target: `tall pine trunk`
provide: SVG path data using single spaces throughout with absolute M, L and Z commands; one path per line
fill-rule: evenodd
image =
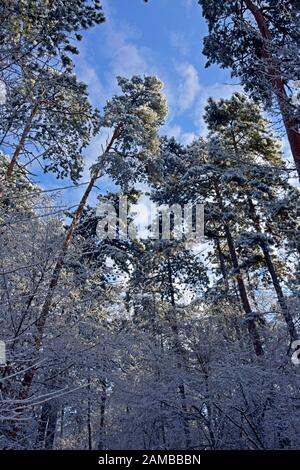
M 64 242 L 53 271 L 46 296 L 41 311 L 41 313 L 36 323 L 37 332 L 35 339 L 35 345 L 37 355 L 41 346 L 46 322 L 51 308 L 56 287 L 57 287 L 64 264 L 66 255 L 72 240 L 76 228 L 83 212 L 84 207 L 96 181 L 99 176 L 99 172 L 94 172 L 77 208 L 70 226 L 66 234 Z M 22 382 L 23 388 L 19 398 L 21 399 L 26 399 L 35 374 L 37 369 L 34 366 L 25 372 Z M 112 146 L 119 135 L 120 126 L 115 129 L 115 130 L 105 150 L 104 154 L 109 152 L 111 150 Z M 18 411 L 22 411 L 22 406 L 19 406 Z
M 87 408 L 87 422 L 88 440 L 88 450 L 92 450 L 92 435 L 91 416 L 91 380 L 89 376 L 88 381 L 88 385 L 87 389 L 88 393 Z
M 56 428 L 58 409 L 58 404 L 56 400 L 52 400 L 44 403 L 42 407 L 41 413 L 38 425 L 38 438 L 37 440 L 38 448 L 41 449 L 43 448 L 48 450 L 53 449 Z
M 177 364 L 177 367 L 179 371 L 182 369 L 182 362 L 184 358 L 184 352 L 183 352 L 179 336 L 178 326 L 176 316 L 176 308 L 175 295 L 173 283 L 173 279 L 170 260 L 168 259 L 167 265 L 167 269 L 168 279 L 170 289 L 172 310 L 168 318 L 170 323 L 171 329 L 173 333 L 173 341 L 175 349 L 176 354 L 179 360 Z M 180 383 L 178 388 L 181 401 L 181 406 L 183 413 L 183 429 L 185 437 L 186 450 L 189 450 L 191 446 L 191 436 L 189 422 L 187 416 L 188 410 L 186 400 L 186 394 L 184 382 L 181 378 Z
M 101 400 L 100 409 L 100 420 L 99 433 L 98 450 L 104 450 L 105 446 L 104 438 L 105 422 L 106 401 L 107 399 L 107 388 L 106 381 L 105 378 L 102 382 Z
M 50 414 L 49 416 L 48 425 L 45 438 L 45 449 L 48 450 L 52 450 L 54 446 L 54 441 L 55 437 L 57 420 L 58 410 L 58 405 L 56 401 L 52 401 L 51 404 Z
M 34 118 L 38 112 L 38 105 L 36 104 L 33 108 L 27 120 L 24 128 L 19 142 L 15 150 L 6 172 L 6 179 L 8 180 L 12 175 L 15 166 L 18 160 L 20 155 L 24 148 L 25 143 L 31 129 L 32 123 L 32 122 Z
M 240 299 L 245 313 L 247 317 L 247 326 L 248 330 L 255 352 L 257 356 L 262 356 L 264 353 L 262 344 L 258 330 L 255 321 L 252 317 L 252 311 L 244 281 L 240 270 L 238 258 L 233 238 L 231 232 L 230 228 L 227 222 L 223 222 L 224 229 L 231 259 L 232 265 L 235 271 L 236 278 Z M 218 182 L 214 179 L 214 185 L 219 206 L 219 207 L 223 214 L 225 210 L 222 197 L 219 189 Z
M 275 268 L 272 259 L 268 246 L 264 240 L 260 239 L 259 244 L 264 256 L 265 262 L 272 280 L 272 281 L 284 319 L 287 325 L 288 331 L 292 341 L 298 340 L 299 336 L 294 323 L 285 297 Z M 255 207 L 251 199 L 248 199 L 249 205 L 250 215 L 257 233 L 261 233 L 260 226 L 260 221 L 259 216 L 256 212 Z

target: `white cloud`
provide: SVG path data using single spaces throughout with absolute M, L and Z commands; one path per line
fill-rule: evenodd
M 183 132 L 181 136 L 181 141 L 183 145 L 188 145 L 192 143 L 198 136 L 194 133 L 192 132 Z
M 222 98 L 227 99 L 235 92 L 243 92 L 242 86 L 234 84 L 224 84 L 216 83 L 209 86 L 205 86 L 200 83 L 197 72 L 193 65 L 189 64 L 189 66 L 184 69 L 187 73 L 188 77 L 185 78 L 180 87 L 180 94 L 177 100 L 177 107 L 167 123 L 162 129 L 161 133 L 169 137 L 173 137 L 183 144 L 188 145 L 196 138 L 207 135 L 207 128 L 203 117 L 209 96 L 217 100 Z M 191 131 L 185 131 L 181 126 L 176 123 L 177 117 L 187 110 L 193 117 L 193 124 Z M 172 101 L 175 102 L 175 92 L 173 91 Z
M 165 135 L 170 138 L 170 137 L 174 137 L 176 140 L 184 145 L 188 145 L 189 144 L 195 139 L 198 137 L 194 132 L 186 132 L 178 125 L 170 126 L 166 125 L 162 130 L 162 134 Z
M 76 68 L 79 78 L 88 85 L 90 96 L 94 105 L 101 108 L 105 103 L 118 89 L 116 79 L 118 75 L 128 77 L 139 74 L 155 74 L 155 66 L 151 49 L 136 44 L 135 40 L 139 36 L 139 32 L 116 20 L 117 14 L 112 6 L 104 0 L 103 4 L 107 22 L 100 26 L 96 34 L 93 30 L 83 41 L 80 46 L 80 53 L 76 61 Z M 104 68 L 98 70 L 99 64 L 105 64 Z M 89 51 L 93 51 L 93 54 L 89 55 Z
M 165 125 L 162 129 L 162 134 L 168 136 L 170 139 L 170 137 L 174 137 L 175 139 L 179 140 L 180 137 L 182 133 L 182 130 L 180 126 L 178 125 L 171 126 L 167 125 Z
M 182 78 L 182 80 L 179 86 L 178 94 L 178 98 L 177 100 L 179 112 L 187 111 L 194 103 L 201 88 L 197 71 L 193 65 L 188 63 L 184 63 L 177 66 L 177 70 L 179 74 Z
M 174 49 L 182 55 L 185 56 L 188 54 L 189 50 L 187 46 L 187 42 L 188 42 L 185 36 L 181 33 L 175 32 L 171 32 L 169 36 L 170 39 L 170 43 Z
M 120 75 L 129 77 L 135 74 L 142 74 L 149 73 L 149 70 L 153 69 L 151 49 L 137 45 L 129 39 L 126 33 L 115 24 L 112 22 L 107 29 L 106 34 L 106 43 L 110 50 L 109 67 L 109 75 L 113 77 Z
M 167 77 L 165 76 L 164 67 L 158 63 L 152 50 L 137 43 L 138 31 L 134 31 L 118 21 L 117 16 L 110 5 L 105 1 L 105 11 L 108 22 L 99 27 L 99 34 L 88 36 L 81 46 L 81 52 L 77 60 L 77 69 L 79 77 L 88 85 L 91 99 L 94 105 L 101 108 L 112 95 L 118 91 L 116 76 L 120 75 L 129 77 L 135 74 L 154 74 L 162 78 L 165 83 L 164 91 L 167 97 L 169 105 L 169 120 L 162 130 L 166 135 L 174 137 L 185 146 L 190 143 L 201 134 L 205 136 L 206 128 L 203 118 L 204 109 L 209 95 L 215 98 L 228 97 L 235 91 L 242 88 L 235 86 L 230 86 L 216 83 L 210 86 L 201 85 L 197 70 L 192 63 L 186 62 L 175 64 L 174 68 L 177 75 L 169 77 L 170 73 L 167 67 Z M 85 165 L 83 181 L 88 179 L 90 167 L 101 153 L 101 147 L 105 145 L 105 141 L 107 137 L 107 132 L 103 132 L 95 138 L 85 153 Z M 187 54 L 184 44 L 184 38 L 178 33 L 170 34 L 170 40 L 174 47 L 182 54 Z M 187 112 L 192 119 L 192 128 L 187 131 L 178 123 L 177 118 Z M 99 64 L 105 64 L 105 69 L 100 69 Z M 88 54 L 93 49 L 93 55 Z M 101 188 L 104 184 L 101 180 Z
M 80 55 L 76 62 L 76 68 L 77 74 L 79 79 L 85 83 L 88 87 L 89 97 L 92 103 L 95 107 L 100 108 L 104 98 L 105 91 L 98 75 L 95 69 L 89 64 L 87 58 L 86 60 L 85 54 L 80 54 Z

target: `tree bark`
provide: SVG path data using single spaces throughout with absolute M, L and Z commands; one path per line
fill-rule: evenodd
M 102 384 L 101 402 L 100 409 L 100 424 L 99 435 L 98 450 L 102 450 L 105 448 L 104 437 L 105 416 L 106 405 L 107 395 L 107 387 L 105 379 L 104 381 L 103 379 Z
M 48 450 L 53 449 L 56 428 L 58 409 L 58 405 L 55 399 L 51 401 L 48 401 L 43 404 L 40 418 L 38 426 L 38 436 L 37 443 L 39 449 L 44 448 Z
M 42 406 L 42 408 L 40 418 L 38 424 L 38 432 L 37 445 L 39 449 L 43 448 L 45 439 L 46 431 L 48 422 L 49 414 L 49 402 L 45 402 Z
M 289 309 L 289 307 L 287 303 L 275 268 L 272 259 L 269 249 L 266 243 L 260 239 L 259 244 L 264 256 L 265 262 L 272 280 L 272 281 L 284 319 L 287 325 L 288 331 L 292 341 L 295 341 L 299 339 L 299 335 L 298 334 L 291 315 Z M 250 198 L 248 200 L 249 203 L 250 215 L 257 233 L 261 233 L 260 226 L 260 222 L 259 217 L 255 210 L 255 206 Z
M 247 319 L 247 326 L 248 330 L 255 352 L 257 356 L 262 356 L 264 353 L 262 344 L 257 327 L 255 323 L 255 320 L 251 318 L 252 311 L 248 297 L 247 292 L 243 278 L 240 270 L 238 258 L 230 228 L 227 222 L 224 222 L 224 229 L 233 267 L 235 271 L 237 284 L 241 302 L 247 317 L 251 317 Z M 224 206 L 221 194 L 217 183 L 214 179 L 214 185 L 216 193 L 217 198 L 221 212 L 224 213 Z
M 58 408 L 56 401 L 52 401 L 50 404 L 50 412 L 47 429 L 45 439 L 45 449 L 48 450 L 52 450 L 54 446 L 54 442 L 56 429 L 57 420 Z
M 95 172 L 91 178 L 89 183 L 82 197 L 66 235 L 64 242 L 53 271 L 44 303 L 42 307 L 41 313 L 36 323 L 37 332 L 35 340 L 36 351 L 37 353 L 40 347 L 41 347 L 43 335 L 46 322 L 52 303 L 56 287 L 57 287 L 61 272 L 63 268 L 66 255 L 72 240 L 74 232 L 78 224 L 87 200 L 100 173 Z M 31 385 L 37 368 L 32 367 L 25 373 L 22 381 L 23 389 L 20 395 L 20 399 L 24 399 L 27 398 L 29 389 Z M 115 130 L 105 150 L 104 154 L 109 152 L 118 136 L 119 136 L 120 126 L 115 129 Z
M 88 450 L 92 450 L 92 436 L 91 417 L 91 395 L 90 397 L 91 386 L 90 388 L 91 381 L 89 376 L 88 381 L 88 388 L 87 386 L 88 393 L 87 412 L 87 422 L 88 440 Z
M 170 260 L 168 259 L 167 265 L 169 286 L 170 288 L 172 312 L 169 318 L 170 323 L 173 334 L 173 339 L 176 353 L 179 359 L 176 367 L 180 370 L 182 367 L 182 361 L 184 354 L 181 345 L 179 337 L 178 327 L 176 317 L 176 306 L 174 288 L 173 283 L 173 279 Z M 180 379 L 180 383 L 178 388 L 181 401 L 181 406 L 183 413 L 183 429 L 185 437 L 186 450 L 189 450 L 191 446 L 191 435 L 190 431 L 189 422 L 187 416 L 188 408 L 187 410 L 186 397 L 185 386 L 183 380 Z
M 38 111 L 38 104 L 34 105 L 34 106 L 26 123 L 19 142 L 16 148 L 12 158 L 8 166 L 6 174 L 6 180 L 8 180 L 12 175 L 15 166 L 24 147 L 26 139 L 31 129 L 32 122 Z
M 221 248 L 220 241 L 218 236 L 214 237 L 216 248 L 218 255 L 219 260 L 220 268 L 225 285 L 227 292 L 229 291 L 229 287 L 228 278 L 225 261 L 225 258 L 223 252 Z

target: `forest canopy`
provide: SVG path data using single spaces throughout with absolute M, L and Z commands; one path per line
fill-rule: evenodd
M 299 449 L 300 249 L 299 191 L 300 159 L 300 111 L 299 88 L 300 7 L 297 1 L 250 0 L 194 1 L 208 28 L 202 45 L 207 67 L 228 69 L 241 88 L 230 96 L 208 97 L 200 113 L 205 127 L 188 142 L 166 132 L 171 105 L 163 78 L 150 71 L 113 77 L 112 93 L 105 103 L 96 95 L 97 105 L 78 71 L 78 60 L 87 53 L 81 43 L 89 32 L 100 35 L 106 21 L 105 3 L 97 0 L 0 0 L 0 410 L 0 449 L 179 450 L 244 450 Z M 139 206 L 146 221 L 142 229 L 135 217 Z M 149 221 L 147 209 L 151 205 L 158 208 L 155 219 Z M 155 0 L 140 1 L 145 16 Z M 194 236 L 202 216 L 204 225 L 201 239 Z M 289 161 L 283 150 L 282 137 L 291 156 Z M 69 196 L 75 189 L 80 196 L 78 201 Z

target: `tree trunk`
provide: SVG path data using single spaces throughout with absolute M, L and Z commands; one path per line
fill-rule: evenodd
M 255 322 L 255 320 L 251 318 L 252 311 L 248 297 L 244 281 L 241 272 L 239 265 L 238 257 L 236 251 L 233 239 L 228 223 L 224 221 L 224 228 L 228 246 L 230 254 L 233 267 L 235 271 L 237 284 L 240 298 L 242 305 L 247 317 L 247 326 L 248 330 L 255 352 L 257 356 L 262 356 L 264 353 L 260 337 Z M 219 190 L 218 183 L 214 179 L 214 185 L 216 193 L 217 198 L 221 212 L 224 213 L 224 207 L 222 198 L 221 194 Z
M 42 406 L 42 408 L 40 418 L 38 424 L 38 432 L 37 445 L 38 449 L 42 449 L 44 446 L 44 444 L 46 432 L 49 416 L 49 402 L 45 402 Z
M 58 409 L 58 405 L 55 399 L 51 401 L 48 401 L 43 404 L 40 418 L 38 426 L 38 437 L 37 442 L 39 450 L 40 449 L 44 448 L 48 450 L 53 449 L 56 427 Z
M 220 266 L 220 268 L 227 292 L 229 291 L 229 287 L 227 271 L 226 267 L 224 254 L 221 247 L 219 237 L 217 236 L 214 238 L 215 242 L 216 248 L 218 255 Z
M 36 349 L 37 353 L 41 345 L 46 321 L 52 304 L 54 294 L 64 265 L 65 257 L 73 237 L 74 232 L 77 226 L 88 198 L 99 175 L 99 173 L 95 171 L 82 197 L 66 235 L 62 248 L 55 266 L 53 272 L 43 306 L 39 317 L 36 323 L 37 332 L 35 340 Z M 22 383 L 23 387 L 23 391 L 20 395 L 20 399 L 24 399 L 28 397 L 28 392 L 37 369 L 33 367 L 24 374 Z M 114 132 L 111 139 L 106 148 L 104 154 L 110 151 L 111 147 L 119 134 L 120 126 L 114 130 Z M 19 412 L 22 408 L 20 406 Z
M 233 266 L 235 270 L 238 289 L 243 308 L 247 316 L 251 317 L 252 311 L 248 297 L 245 285 L 239 266 L 238 259 L 236 251 L 229 227 L 226 223 L 224 226 L 229 249 Z M 251 319 L 247 319 L 247 326 L 253 345 L 256 355 L 259 356 L 263 355 L 263 349 L 259 334 L 254 320 L 250 318 Z
M 259 243 L 264 256 L 265 262 L 272 280 L 273 284 L 284 319 L 287 325 L 290 337 L 293 342 L 299 339 L 296 328 L 294 324 L 293 319 L 290 313 L 288 304 L 287 303 L 275 268 L 270 253 L 269 249 L 266 243 L 262 240 L 260 240 Z M 261 233 L 260 226 L 260 222 L 259 217 L 255 210 L 255 206 L 250 198 L 248 199 L 249 203 L 250 215 L 257 233 Z
M 102 450 L 105 448 L 104 437 L 105 416 L 106 405 L 107 395 L 107 387 L 105 379 L 104 381 L 103 379 L 102 384 L 101 402 L 100 409 L 100 424 L 99 435 L 98 450 Z
M 89 376 L 88 383 L 88 388 L 87 386 L 88 394 L 87 413 L 87 422 L 88 440 L 88 450 L 92 450 L 92 436 L 91 417 L 91 395 L 90 397 L 91 386 L 90 388 L 91 381 Z
M 57 419 L 58 409 L 58 405 L 56 401 L 55 400 L 50 403 L 50 412 L 47 429 L 45 439 L 45 449 L 50 450 L 52 450 L 54 445 L 54 441 L 56 429 Z
M 173 334 L 173 339 L 176 353 L 179 359 L 177 366 L 178 370 L 182 368 L 182 361 L 184 354 L 181 345 L 179 337 L 178 327 L 176 317 L 176 306 L 174 289 L 173 284 L 173 280 L 170 260 L 168 258 L 168 265 L 167 263 L 169 285 L 170 289 L 172 310 L 171 315 L 169 315 L 169 319 L 171 327 Z M 191 436 L 190 432 L 189 423 L 187 416 L 188 408 L 187 410 L 186 397 L 185 386 L 183 380 L 180 379 L 180 384 L 178 388 L 181 401 L 181 405 L 183 412 L 183 428 L 185 437 L 186 445 L 186 450 L 189 450 L 191 446 Z
M 64 437 L 64 414 L 65 414 L 64 410 L 64 406 L 63 405 L 61 410 L 60 425 L 60 440 L 62 441 Z
M 12 158 L 8 166 L 6 174 L 6 179 L 8 180 L 11 176 L 13 172 L 16 163 L 24 147 L 25 142 L 28 135 L 31 129 L 32 122 L 34 118 L 38 111 L 38 105 L 36 104 L 33 108 L 29 117 L 26 123 L 19 142 L 16 148 Z

